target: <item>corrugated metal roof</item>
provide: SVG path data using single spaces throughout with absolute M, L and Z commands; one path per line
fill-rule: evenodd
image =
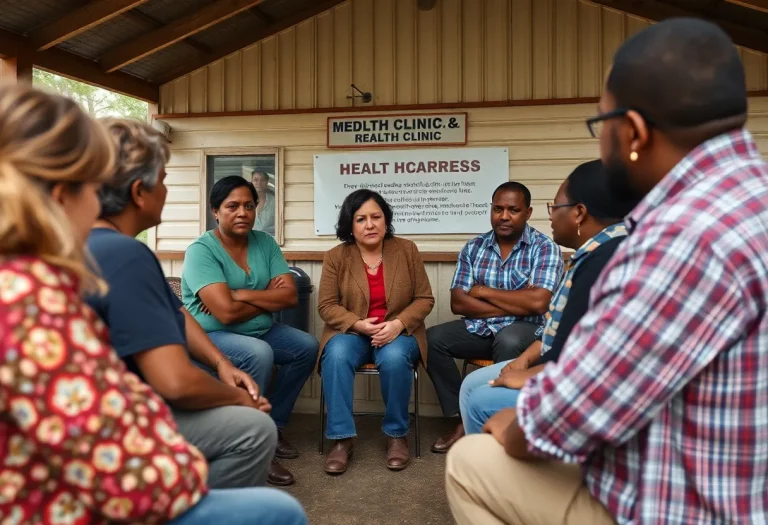
M 211 0 L 153 0 L 136 8 L 146 14 L 166 24 L 184 16 L 192 13 L 207 5 L 212 4 Z
M 186 64 L 198 68 L 209 56 L 212 61 L 231 51 L 232 43 L 246 43 L 264 33 L 271 24 L 276 24 L 323 3 L 319 0 L 265 0 L 255 7 L 240 13 L 165 49 L 153 53 L 120 69 L 151 83 L 184 70 Z M 106 52 L 126 42 L 141 41 L 142 37 L 161 27 L 210 5 L 219 0 L 149 0 L 141 5 L 58 44 L 60 49 L 91 60 L 99 60 Z M 0 29 L 25 36 L 94 0 L 0 0 Z M 646 4 L 664 7 L 660 4 L 699 12 L 711 17 L 737 24 L 751 31 L 751 41 L 761 43 L 759 32 L 768 33 L 768 13 L 727 2 L 703 2 L 699 0 L 648 0 Z M 472 5 L 472 0 L 465 0 L 465 5 Z
M 258 8 L 271 19 L 275 21 L 279 20 L 311 7 L 318 2 L 315 0 L 274 0 L 261 3 Z
M 37 28 L 63 16 L 72 10 L 82 5 L 82 0 L 1 0 L 0 5 L 0 28 L 19 34 L 25 34 Z
M 59 47 L 94 60 L 100 58 L 106 50 L 139 37 L 147 32 L 147 27 L 125 15 L 121 15 L 97 26 L 88 31 L 61 43 Z
M 740 5 L 722 1 L 718 2 L 702 2 L 702 0 L 664 0 L 664 2 L 678 8 L 684 9 L 690 11 L 698 11 L 703 12 L 712 17 L 735 23 L 745 27 L 760 30 L 768 33 L 768 18 L 765 14 L 755 10 L 747 9 Z
M 192 59 L 199 57 L 199 53 L 187 46 L 177 43 L 140 60 L 126 66 L 121 70 L 126 72 L 153 82 L 160 76 L 167 73 L 169 69 L 185 62 L 191 58 Z
M 224 46 L 233 39 L 238 38 L 242 35 L 251 33 L 262 30 L 263 28 L 255 17 L 249 13 L 245 12 L 213 26 L 195 35 L 198 41 L 214 49 Z

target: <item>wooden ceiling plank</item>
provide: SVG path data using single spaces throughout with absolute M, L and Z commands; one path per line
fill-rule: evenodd
M 153 30 L 159 29 L 165 25 L 160 21 L 151 16 L 144 13 L 139 10 L 132 10 L 123 14 L 138 23 L 148 27 Z M 183 44 L 203 54 L 209 54 L 213 51 L 211 48 L 190 38 L 189 38 L 182 41 Z
M 727 2 L 763 12 L 768 13 L 768 0 L 724 0 Z
M 318 0 L 314 6 L 289 16 L 247 36 L 236 39 L 225 46 L 214 49 L 212 57 L 185 62 L 165 75 L 157 79 L 152 79 L 158 84 L 163 84 L 201 68 L 215 61 L 289 28 L 338 5 L 347 0 Z
M 7 56 L 22 56 L 36 67 L 70 78 L 91 84 L 153 103 L 157 103 L 159 99 L 159 90 L 158 86 L 122 72 L 108 74 L 95 62 L 78 56 L 58 48 L 54 48 L 39 52 L 29 39 L 5 30 L 0 30 L 0 54 Z
M 170 46 L 182 40 L 255 6 L 265 0 L 218 0 L 213 3 L 205 6 L 198 11 L 185 16 L 149 33 L 117 46 L 106 52 L 100 61 L 104 69 L 109 72 L 113 72 L 125 66 Z
M 36 49 L 42 51 L 50 48 L 136 7 L 147 2 L 149 0 L 98 0 L 85 5 L 44 26 L 32 32 L 29 37 Z
M 709 16 L 704 12 L 682 9 L 662 2 L 651 0 L 591 0 L 592 3 L 608 7 L 657 22 L 674 17 L 692 17 L 703 18 L 718 24 L 731 38 L 735 44 L 757 51 L 768 53 L 768 34 L 760 30 L 725 20 Z

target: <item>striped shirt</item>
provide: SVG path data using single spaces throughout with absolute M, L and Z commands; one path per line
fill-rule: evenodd
M 469 241 L 460 252 L 451 288 L 459 288 L 468 293 L 475 284 L 503 290 L 521 290 L 531 286 L 554 291 L 560 281 L 563 270 L 562 255 L 560 249 L 550 238 L 526 224 L 523 234 L 506 259 L 502 259 L 500 249 L 493 230 Z M 483 336 L 492 336 L 502 329 L 518 320 L 531 322 L 540 325 L 544 325 L 544 315 L 536 315 L 525 317 L 506 316 L 483 319 L 464 319 L 468 332 Z
M 541 336 L 542 343 L 541 350 L 541 356 L 545 355 L 552 347 L 563 313 L 567 304 L 572 283 L 573 277 L 583 261 L 585 261 L 589 254 L 609 240 L 627 235 L 627 230 L 624 224 L 618 223 L 605 228 L 596 235 L 585 242 L 570 258 L 560 285 L 552 298 Z
M 747 130 L 740 130 L 712 138 L 688 154 L 645 198 L 626 219 L 630 236 L 620 245 L 591 292 L 590 309 L 571 334 L 559 360 L 526 383 L 517 401 L 518 419 L 533 453 L 581 463 L 587 488 L 622 525 L 746 523 L 768 523 L 768 291 L 768 170 Z

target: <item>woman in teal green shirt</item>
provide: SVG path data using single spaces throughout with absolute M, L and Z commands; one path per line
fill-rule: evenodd
M 182 296 L 184 305 L 206 331 L 213 342 L 236 366 L 247 361 L 256 364 L 252 369 L 244 368 L 257 382 L 262 392 L 266 392 L 273 362 L 279 366 L 271 394 L 272 416 L 279 430 L 285 426 L 300 392 L 313 370 L 317 359 L 319 341 L 311 335 L 291 327 L 273 323 L 272 313 L 294 306 L 297 302 L 297 290 L 288 266 L 275 240 L 266 233 L 253 230 L 258 196 L 253 185 L 242 177 L 231 176 L 218 181 L 212 189 L 210 197 L 211 207 L 218 226 L 199 237 L 186 251 L 182 275 Z M 274 462 L 269 479 L 272 484 L 285 485 L 293 483 L 292 474 Z M 296 458 L 299 452 L 279 434 L 276 458 Z

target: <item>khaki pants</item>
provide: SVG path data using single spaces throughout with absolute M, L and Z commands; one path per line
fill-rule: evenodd
M 461 439 L 451 449 L 447 457 L 446 476 L 446 487 L 449 503 L 454 517 L 459 525 L 470 524 L 493 525 L 498 524 L 533 525 L 616 525 L 614 520 L 600 502 L 593 498 L 583 483 L 578 466 L 553 461 L 529 462 L 517 460 L 508 456 L 501 445 L 489 434 L 474 434 Z

